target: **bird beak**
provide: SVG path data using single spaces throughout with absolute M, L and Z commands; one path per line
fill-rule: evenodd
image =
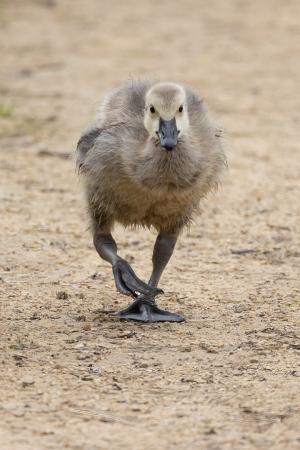
M 161 118 L 160 117 L 159 124 L 159 129 L 158 134 L 160 141 L 161 146 L 165 148 L 166 150 L 171 151 L 176 146 L 177 142 L 177 138 L 178 134 L 177 129 L 175 116 L 173 119 L 169 120 L 165 120 Z

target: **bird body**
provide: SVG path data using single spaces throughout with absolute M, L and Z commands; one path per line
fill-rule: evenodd
M 107 222 L 111 225 L 117 221 L 125 226 L 138 225 L 149 227 L 154 226 L 157 230 L 181 228 L 189 222 L 198 208 L 201 198 L 217 185 L 220 173 L 224 165 L 224 156 L 220 140 L 216 135 L 216 127 L 209 116 L 201 98 L 190 88 L 186 88 L 186 103 L 189 122 L 189 130 L 182 138 L 179 136 L 176 150 L 171 152 L 161 151 L 157 138 L 150 137 L 144 125 L 145 95 L 154 83 L 139 81 L 130 81 L 114 91 L 105 98 L 100 106 L 99 112 L 93 125 L 87 133 L 96 132 L 92 137 L 93 142 L 78 144 L 78 165 L 84 178 L 90 214 L 95 220 Z
M 192 88 L 170 82 L 156 83 L 148 81 L 132 80 L 111 92 L 101 103 L 96 119 L 80 138 L 77 148 L 77 166 L 83 177 L 95 247 L 101 257 L 111 263 L 117 289 L 124 294 L 138 296 L 137 300 L 128 308 L 117 315 L 122 318 L 146 321 L 183 321 L 181 316 L 161 310 L 156 306 L 154 298 L 160 291 L 156 286 L 171 256 L 179 234 L 190 222 L 198 210 L 201 199 L 218 184 L 219 178 L 226 162 L 218 131 L 205 107 L 202 99 Z M 148 285 L 138 278 L 128 263 L 117 254 L 117 246 L 111 234 L 115 222 L 128 226 L 154 227 L 159 233 L 153 251 L 153 270 Z

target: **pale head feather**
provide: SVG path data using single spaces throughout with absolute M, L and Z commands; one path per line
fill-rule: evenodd
M 168 82 L 164 82 L 153 85 L 146 94 L 145 102 L 144 125 L 150 136 L 155 138 L 159 128 L 159 119 L 170 120 L 174 118 L 176 119 L 176 124 L 181 136 L 187 133 L 189 127 L 189 123 L 186 94 L 184 88 L 176 83 Z

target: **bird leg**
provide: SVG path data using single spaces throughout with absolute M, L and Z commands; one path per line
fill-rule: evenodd
M 115 241 L 110 233 L 103 234 L 98 232 L 94 233 L 94 244 L 97 251 L 101 258 L 109 262 L 112 266 L 113 273 L 117 290 L 123 294 L 135 297 L 139 294 L 148 295 L 154 298 L 157 295 L 163 292 L 155 286 L 150 286 L 138 278 L 131 267 L 126 260 L 122 259 L 117 253 L 117 246 Z
M 136 320 L 146 322 L 171 321 L 179 322 L 184 320 L 183 316 L 159 309 L 155 302 L 155 295 L 152 293 L 143 293 L 127 308 L 122 310 L 115 314 L 118 318 Z M 153 270 L 149 282 L 149 286 L 153 288 L 157 288 L 158 283 L 163 272 L 173 252 L 177 239 L 178 235 L 173 233 L 160 233 L 158 236 L 154 247 L 152 260 L 153 264 Z
M 167 265 L 172 255 L 177 241 L 178 235 L 174 233 L 162 233 L 162 232 L 158 234 L 154 247 L 152 256 L 153 270 L 149 281 L 149 285 L 153 287 L 157 287 L 159 281 L 165 268 Z

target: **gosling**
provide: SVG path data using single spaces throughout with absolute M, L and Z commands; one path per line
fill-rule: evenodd
M 192 88 L 171 82 L 156 82 L 133 80 L 114 90 L 103 99 L 94 123 L 82 135 L 77 145 L 76 158 L 78 171 L 82 175 L 95 247 L 100 257 L 111 264 L 116 287 L 120 293 L 134 297 L 134 302 L 127 308 L 115 313 L 116 317 L 146 322 L 169 321 L 184 321 L 182 316 L 158 308 L 154 298 L 163 291 L 157 287 L 164 270 L 172 254 L 180 232 L 188 225 L 199 210 L 199 202 L 210 191 L 218 185 L 220 175 L 226 163 L 219 132 L 209 116 L 202 99 Z M 152 260 L 153 268 L 148 284 L 138 278 L 128 262 L 118 255 L 116 243 L 111 233 L 116 221 L 124 226 L 139 226 L 156 229 L 158 234 L 154 247 Z

